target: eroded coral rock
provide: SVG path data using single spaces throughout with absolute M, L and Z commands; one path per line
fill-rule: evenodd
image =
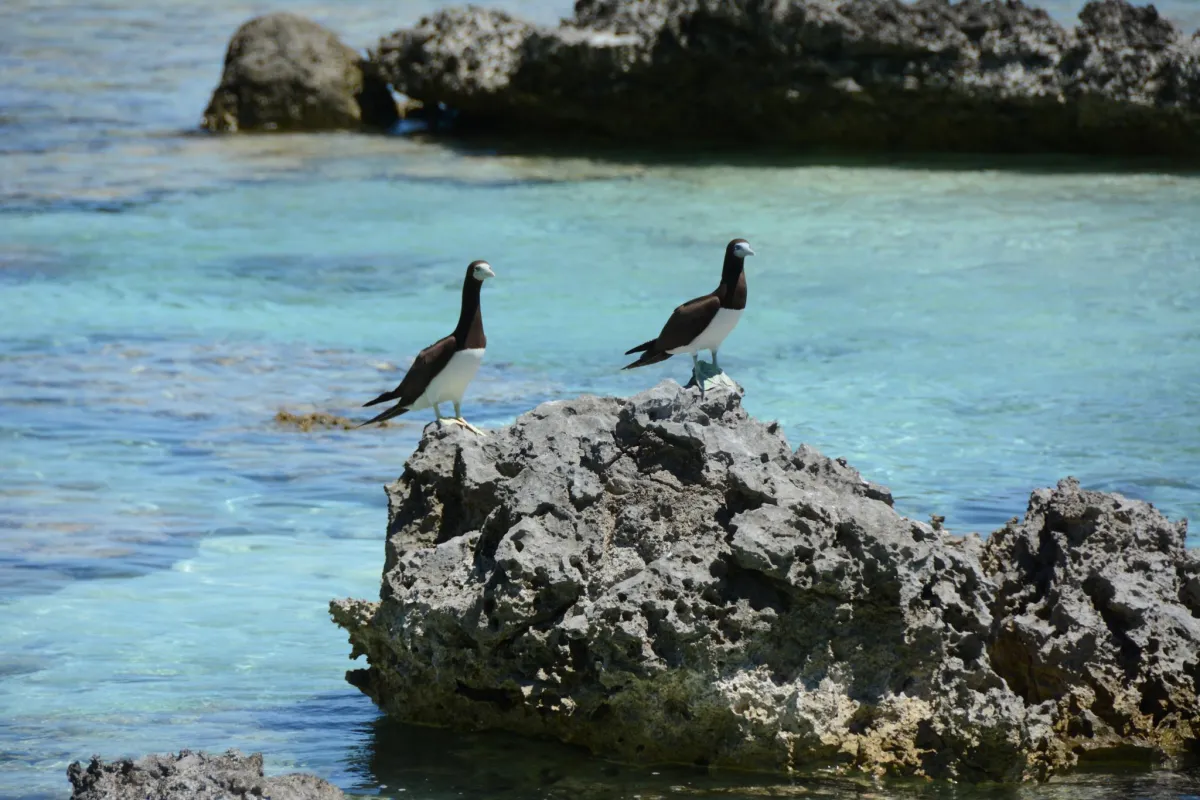
M 1193 743 L 1200 628 L 1192 614 L 1200 594 L 1196 566 L 1183 555 L 1183 532 L 1144 504 L 1080 491 L 1071 484 L 1035 495 L 1027 522 L 1001 530 L 987 545 L 978 536 L 958 537 L 895 513 L 888 491 L 804 445 L 792 452 L 777 427 L 749 418 L 736 391 L 698 393 L 669 382 L 629 399 L 594 397 L 544 404 L 483 440 L 455 429 L 429 430 L 397 483 L 389 486 L 389 533 L 381 602 L 337 601 L 331 609 L 369 666 L 347 676 L 392 716 L 421 723 L 517 731 L 585 745 L 595 752 L 635 761 L 701 762 L 780 770 L 830 764 L 893 773 L 999 780 L 1039 778 L 1072 763 L 1081 748 L 1125 743 L 1169 754 Z M 1089 560 L 1104 572 L 1090 579 Z

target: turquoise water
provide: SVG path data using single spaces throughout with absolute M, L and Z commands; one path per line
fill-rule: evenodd
M 727 162 L 658 163 L 644 158 L 535 157 L 446 147 L 398 137 L 307 136 L 218 139 L 188 135 L 218 74 L 226 36 L 247 15 L 286 5 L 24 2 L 0 10 L 0 442 L 0 798 L 65 796 L 65 765 L 98 751 L 107 757 L 190 747 L 264 750 L 271 770 L 308 769 L 360 793 L 427 797 L 736 791 L 736 778 L 629 770 L 501 737 L 456 737 L 389 727 L 342 677 L 349 646 L 324 613 L 328 598 L 377 593 L 386 507 L 380 485 L 398 476 L 428 414 L 386 430 L 296 433 L 272 422 L 279 409 L 358 414 L 357 404 L 394 384 L 411 354 L 453 326 L 465 263 L 486 257 L 499 274 L 483 291 L 490 352 L 464 408 L 474 423 L 498 427 L 540 401 L 586 392 L 631 393 L 665 378 L 687 379 L 684 361 L 624 374 L 622 351 L 655 333 L 672 304 L 712 288 L 728 238 L 751 239 L 750 309 L 721 354 L 753 414 L 782 420 L 792 443 L 809 442 L 892 487 L 905 514 L 944 513 L 951 529 L 989 531 L 1023 510 L 1029 491 L 1072 473 L 1088 485 L 1150 500 L 1174 517 L 1200 514 L 1200 228 L 1200 179 L 1074 163 L 1067 169 Z M 1200 790 L 1188 774 L 1101 774 L 1034 791 L 1031 797 L 1188 796 Z M 335 24 L 356 45 L 433 7 L 432 3 L 286 4 Z M 820 781 L 803 784 L 813 796 L 857 796 L 860 786 Z M 504 5 L 550 21 L 566 5 L 533 1 Z M 910 789 L 890 786 L 876 796 L 909 796 Z

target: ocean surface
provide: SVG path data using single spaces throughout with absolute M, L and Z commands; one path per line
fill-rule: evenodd
M 814 797 L 1197 797 L 1200 779 L 1190 773 L 1087 771 L 1042 788 L 1005 792 L 814 779 L 783 786 L 731 775 L 619 768 L 564 749 L 505 738 L 416 731 L 380 720 L 371 703 L 343 681 L 349 645 L 325 614 L 329 598 L 377 596 L 387 507 L 381 485 L 397 477 L 430 414 L 384 429 L 302 432 L 275 423 L 278 410 L 362 415 L 357 405 L 396 383 L 412 354 L 453 327 L 465 264 L 485 257 L 499 275 L 484 288 L 489 354 L 463 409 L 476 425 L 500 427 L 539 402 L 586 392 L 631 394 L 664 378 L 687 380 L 685 360 L 624 374 L 622 351 L 654 334 L 672 305 L 713 288 L 726 240 L 744 235 L 759 253 L 749 263 L 750 309 L 721 354 L 753 414 L 782 421 L 792 444 L 809 443 L 892 488 L 904 514 L 944 514 L 951 530 L 988 532 L 1024 510 L 1029 491 L 1073 474 L 1087 486 L 1150 500 L 1173 518 L 1200 514 L 1200 178 L 1077 161 L 818 164 L 782 161 L 584 155 L 532 156 L 427 143 L 403 136 L 203 136 L 193 133 L 233 30 L 250 15 L 285 8 L 315 16 L 358 47 L 434 8 L 435 2 L 239 2 L 7 0 L 0 6 L 0 588 L 0 799 L 66 797 L 70 761 L 185 748 L 263 750 L 271 772 L 310 770 L 355 793 L 412 799 L 797 794 Z M 570 10 L 568 2 L 508 1 L 505 7 L 547 22 Z M 1198 4 L 1177 0 L 1159 9 L 1200 25 Z

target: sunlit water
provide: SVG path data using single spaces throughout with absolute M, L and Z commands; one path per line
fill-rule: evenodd
M 65 766 L 73 759 L 189 748 L 264 750 L 271 770 L 309 769 L 353 791 L 429 798 L 750 794 L 746 777 L 627 769 L 507 738 L 413 732 L 380 722 L 371 704 L 341 680 L 349 647 L 324 612 L 329 597 L 376 594 L 386 510 L 380 485 L 398 475 L 429 414 L 386 430 L 296 433 L 272 422 L 279 408 L 358 415 L 357 404 L 394 384 L 413 352 L 452 328 L 465 263 L 487 257 L 499 275 L 484 288 L 489 354 L 465 407 L 474 423 L 499 427 L 540 401 L 590 392 L 629 394 L 665 378 L 687 379 L 686 362 L 622 374 L 622 351 L 655 333 L 672 304 L 712 288 L 727 239 L 745 235 L 759 252 L 749 263 L 750 310 L 722 353 L 723 366 L 745 387 L 748 409 L 892 487 L 905 514 L 945 513 L 953 530 L 986 532 L 1023 511 L 1029 491 L 1072 473 L 1087 485 L 1150 500 L 1175 518 L 1200 513 L 1200 226 L 1200 179 L 1079 167 L 1055 171 L 748 163 L 665 164 L 642 158 L 526 157 L 463 151 L 397 137 L 310 136 L 221 139 L 187 135 L 207 100 L 229 32 L 252 13 L 288 6 L 332 23 L 356 44 L 417 17 L 433 3 L 76 3 L 24 0 L 0 6 L 0 560 L 0 798 L 66 795 Z M 1111 770 L 1020 793 L 1022 797 L 1188 797 L 1200 790 L 1186 773 L 1111 774 Z M 911 797 L 917 788 L 813 781 L 793 785 L 815 797 Z M 548 22 L 567 5 L 533 1 L 505 4 Z

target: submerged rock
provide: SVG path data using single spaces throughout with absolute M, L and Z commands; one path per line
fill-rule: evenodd
M 1134 7 L 1124 0 L 1094 0 L 1083 7 L 1078 28 L 1066 30 L 1043 11 L 1016 0 L 916 0 L 784 0 L 777 2 L 710 0 L 577 0 L 574 17 L 556 28 L 540 28 L 499 11 L 474 7 L 446 9 L 383 39 L 371 58 L 394 87 L 427 103 L 445 103 L 460 112 L 460 126 L 531 131 L 581 131 L 636 142 L 718 142 L 866 151 L 1064 152 L 1159 155 L 1200 153 L 1200 40 L 1185 36 L 1151 7 Z
M 257 17 L 242 25 L 231 40 L 226 55 L 223 75 L 203 115 L 202 128 L 216 132 L 263 130 L 306 131 L 391 127 L 399 118 L 395 102 L 385 80 L 351 48 L 342 43 L 332 31 L 299 15 L 283 12 Z
M 123 759 L 108 763 L 94 756 L 87 767 L 76 761 L 69 766 L 67 773 L 73 788 L 72 800 L 191 800 L 202 797 L 229 800 L 343 800 L 344 794 L 331 784 L 310 774 L 294 774 L 264 778 L 262 754 L 257 753 L 243 757 L 236 749 L 219 756 L 184 750 L 177 754 L 151 755 L 135 760 Z
M 326 412 L 292 412 L 285 409 L 280 409 L 272 420 L 279 426 L 307 433 L 315 430 L 330 429 L 352 430 L 360 425 L 363 420 L 355 420 Z M 380 427 L 391 427 L 389 420 L 376 424 Z
M 978 536 L 958 537 L 895 513 L 889 491 L 804 445 L 792 452 L 778 427 L 748 417 L 737 392 L 684 390 L 669 382 L 629 399 L 594 397 L 544 404 L 483 440 L 457 429 L 429 429 L 398 482 L 389 486 L 389 524 L 381 602 L 335 600 L 330 610 L 368 666 L 346 677 L 398 719 L 467 729 L 492 728 L 554 738 L 628 761 L 704 763 L 784 771 L 832 764 L 878 772 L 1003 781 L 1045 777 L 1089 749 L 1131 744 L 1165 756 L 1196 746 L 1200 645 L 1200 571 L 1184 550 L 1185 524 L 1172 525 L 1146 504 L 1080 490 L 1072 481 L 1034 495 L 1024 524 L 1012 523 L 985 544 Z

